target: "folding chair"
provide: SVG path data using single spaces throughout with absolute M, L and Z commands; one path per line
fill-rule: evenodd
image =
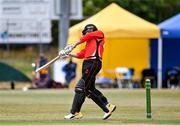
M 115 70 L 116 77 L 117 79 L 117 83 L 119 88 L 132 88 L 132 75 L 130 69 L 126 67 L 117 67 Z

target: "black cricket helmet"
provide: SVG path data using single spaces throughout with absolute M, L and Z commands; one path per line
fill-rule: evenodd
M 93 24 L 89 24 L 85 26 L 83 31 L 82 32 L 83 36 L 84 35 L 88 32 L 90 32 L 98 30 L 96 26 Z

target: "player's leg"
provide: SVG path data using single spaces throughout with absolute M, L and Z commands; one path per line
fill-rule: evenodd
M 111 113 L 115 111 L 116 107 L 116 106 L 108 102 L 107 98 L 102 94 L 103 93 L 98 90 L 99 89 L 94 88 L 94 93 L 97 94 L 97 95 L 104 103 Z
M 109 103 L 108 102 L 106 97 L 98 90 L 94 88 L 93 90 L 91 87 L 91 90 L 88 90 L 88 94 L 89 92 L 88 97 L 90 98 L 105 112 L 103 116 L 103 120 L 107 119 L 111 116 L 112 112 L 116 109 L 116 106 Z
M 111 116 L 111 112 L 109 110 L 106 105 L 106 103 L 104 103 L 102 99 L 99 97 L 98 96 L 94 91 L 95 87 L 95 79 L 98 72 L 100 71 L 101 67 L 101 62 L 99 61 L 94 61 L 93 66 L 92 64 L 93 68 L 92 66 L 93 69 L 91 71 L 87 70 L 86 74 L 90 75 L 86 77 L 85 86 L 86 96 L 92 99 L 105 113 L 103 117 L 103 119 L 106 119 L 110 117 Z
M 82 78 L 77 84 L 75 88 L 75 93 L 72 105 L 71 111 L 72 112 L 64 117 L 66 119 L 81 118 L 82 118 L 82 114 L 80 112 L 81 107 L 84 102 L 86 96 L 85 93 L 84 88 L 85 86 L 85 82 Z
M 77 112 L 78 113 L 79 113 L 81 109 L 82 105 L 84 102 L 86 96 L 85 93 L 85 81 L 87 76 L 87 72 L 90 68 L 91 70 L 91 64 L 89 62 L 85 61 L 83 62 L 82 73 L 82 77 L 81 79 L 77 84 L 75 88 L 75 94 L 72 105 L 71 112 L 71 113 L 63 118 L 68 119 L 76 118 L 75 117 Z
M 108 104 L 108 100 L 107 99 L 103 94 L 103 93 L 99 91 L 99 90 L 95 88 L 95 82 L 90 85 L 90 90 L 94 92 L 102 101 L 106 106 Z
M 97 62 L 97 63 L 94 68 L 91 74 L 90 72 L 90 75 L 92 75 L 88 77 L 85 84 L 87 85 L 85 85 L 86 87 L 86 95 L 94 101 L 105 113 L 103 117 L 103 119 L 105 119 L 109 118 L 111 114 L 116 108 L 116 106 L 109 103 L 108 103 L 107 99 L 100 91 L 95 88 L 95 79 L 98 72 L 100 71 L 101 67 L 101 62 Z
M 89 90 L 87 90 L 86 93 L 87 97 L 93 100 L 104 112 L 108 113 L 109 111 L 107 107 L 106 108 L 106 104 L 104 104 L 104 103 L 93 91 Z
M 80 79 L 75 88 L 75 95 L 72 106 L 71 113 L 80 112 L 80 110 L 82 106 L 82 105 L 84 102 L 86 96 L 85 93 L 85 81 L 82 79 Z

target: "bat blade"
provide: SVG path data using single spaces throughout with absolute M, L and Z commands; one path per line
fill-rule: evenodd
M 44 69 L 48 67 L 57 60 L 62 56 L 60 56 L 59 55 L 44 65 L 39 68 L 38 67 L 35 71 L 36 73 L 42 71 L 40 70 Z

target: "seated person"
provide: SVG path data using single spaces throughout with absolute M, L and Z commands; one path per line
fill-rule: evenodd
M 165 76 L 166 84 L 168 88 L 173 88 L 171 89 L 175 88 L 178 88 L 179 87 L 180 79 L 180 69 L 177 67 L 173 67 L 169 69 L 167 69 L 166 73 L 165 71 Z
M 142 73 L 142 77 L 141 82 L 143 89 L 145 87 L 145 83 L 146 79 L 150 79 L 151 83 L 151 88 L 157 88 L 157 79 L 156 75 L 155 70 L 150 68 L 145 68 L 147 69 L 143 69 L 141 75 Z

